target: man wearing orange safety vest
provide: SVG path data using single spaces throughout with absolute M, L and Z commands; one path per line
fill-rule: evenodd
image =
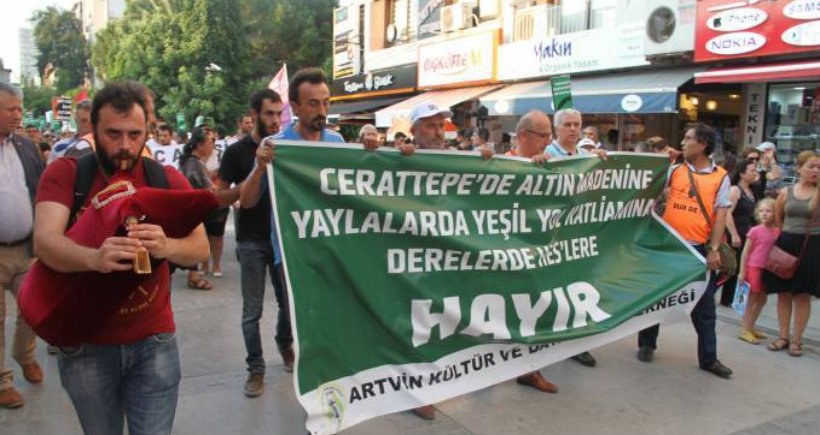
M 718 249 L 723 238 L 728 211 L 731 206 L 729 198 L 730 181 L 725 170 L 714 163 L 710 158 L 715 146 L 715 130 L 707 125 L 701 124 L 687 130 L 682 141 L 684 163 L 670 167 L 667 185 L 668 199 L 663 219 L 699 252 L 706 257 L 708 267 L 711 271 L 706 290 L 691 313 L 692 322 L 698 336 L 698 356 L 700 368 L 723 378 L 731 378 L 732 370 L 717 360 L 715 291 L 717 271 L 721 265 Z M 650 362 L 656 347 L 659 325 L 655 325 L 640 332 L 638 358 L 641 362 Z M 704 215 L 702 209 L 708 214 L 708 220 Z M 699 194 L 703 207 L 698 203 Z

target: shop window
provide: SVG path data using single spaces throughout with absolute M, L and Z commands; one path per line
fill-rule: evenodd
M 769 94 L 767 110 L 766 140 L 773 142 L 777 145 L 777 160 L 787 169 L 787 175 L 793 175 L 795 159 L 800 152 L 806 150 L 820 150 L 820 82 L 804 82 L 802 83 L 774 84 L 769 86 Z

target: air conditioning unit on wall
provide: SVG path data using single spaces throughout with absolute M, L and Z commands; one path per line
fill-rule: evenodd
M 472 27 L 473 13 L 473 4 L 465 2 L 447 6 L 442 6 L 440 14 L 441 31 L 446 33 L 468 28 Z
M 653 0 L 647 2 L 647 8 L 646 12 L 644 50 L 647 57 L 659 56 L 690 51 L 694 49 L 695 18 L 696 0 Z

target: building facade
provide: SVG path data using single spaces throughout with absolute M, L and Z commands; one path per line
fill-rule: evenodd
M 35 42 L 32 29 L 28 28 L 20 28 L 18 32 L 19 40 L 20 70 L 20 83 L 24 83 L 33 86 L 39 86 L 41 83 L 41 76 L 38 67 L 38 58 L 40 54 Z
M 747 7 L 746 3 L 722 0 L 349 0 L 335 11 L 334 46 L 334 83 L 351 77 L 384 74 L 400 68 L 416 68 L 415 90 L 405 83 L 400 103 L 370 89 L 333 95 L 334 107 L 347 107 L 336 112 L 344 117 L 344 110 L 357 109 L 356 119 L 369 119 L 390 133 L 408 129 L 407 114 L 412 105 L 429 99 L 454 110 L 453 129 L 481 125 L 489 128 L 492 141 L 498 141 L 502 133 L 512 131 L 519 117 L 533 108 L 553 113 L 550 77 L 570 75 L 573 105 L 584 114 L 584 124 L 596 126 L 610 149 L 636 149 L 649 137 L 659 135 L 678 142 L 685 127 L 695 122 L 707 122 L 719 128 L 718 157 L 758 141 L 743 133 L 750 128 L 749 110 L 768 109 L 759 117 L 761 138 L 787 134 L 782 128 L 774 132 L 767 123 L 770 101 L 799 97 L 778 96 L 779 88 L 746 86 L 757 82 L 722 84 L 695 78 L 726 65 L 758 61 L 755 51 L 741 60 L 725 55 L 701 58 L 703 42 L 696 38 L 704 29 L 702 13 L 726 15 L 713 31 L 721 33 L 744 18 L 731 18 L 731 10 L 759 9 L 787 10 L 779 15 L 803 15 L 787 28 L 804 36 L 793 36 L 794 43 L 777 44 L 773 50 L 779 60 L 804 59 L 819 49 L 816 0 L 765 2 Z M 790 104 L 780 103 L 780 108 L 800 119 L 812 119 L 812 110 L 788 109 Z M 792 87 L 814 89 L 811 83 Z M 779 39 L 781 35 L 769 35 L 770 40 Z M 728 46 L 739 42 L 729 39 Z M 767 104 L 753 104 L 759 99 Z

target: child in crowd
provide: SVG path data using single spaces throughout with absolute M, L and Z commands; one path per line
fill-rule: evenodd
M 757 203 L 755 210 L 755 216 L 759 224 L 750 229 L 747 235 L 747 242 L 742 252 L 738 279 L 739 283 L 747 282 L 749 286 L 749 296 L 746 309 L 742 321 L 742 328 L 738 338 L 750 344 L 759 344 L 759 339 L 766 339 L 765 335 L 753 328 L 766 301 L 766 294 L 763 289 L 762 274 L 769 252 L 780 234 L 780 229 L 775 226 L 774 216 L 775 210 L 775 200 L 766 198 Z

